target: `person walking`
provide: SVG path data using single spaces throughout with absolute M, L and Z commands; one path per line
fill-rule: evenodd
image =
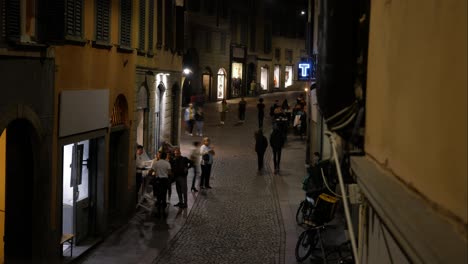
M 138 204 L 140 191 L 143 181 L 143 175 L 146 169 L 146 167 L 145 163 L 151 160 L 149 158 L 145 153 L 142 145 L 137 145 L 136 152 L 135 162 L 136 168 L 136 180 L 136 201 Z
M 264 161 L 264 154 L 268 146 L 268 142 L 266 138 L 263 134 L 262 130 L 258 130 L 255 134 L 255 150 L 257 154 L 258 166 L 258 172 L 259 172 L 263 169 Z
M 273 151 L 273 158 L 274 164 L 275 174 L 279 174 L 280 167 L 281 155 L 282 148 L 284 144 L 284 139 L 282 134 L 280 130 L 276 128 L 272 132 L 270 136 L 270 145 Z
M 200 148 L 200 155 L 202 156 L 201 163 L 201 168 L 202 174 L 201 172 L 200 186 L 201 190 L 206 188 L 211 189 L 210 182 L 211 170 L 213 162 L 213 157 L 215 154 L 214 150 L 210 145 L 210 140 L 207 136 L 203 140 L 203 144 Z
M 193 148 L 191 152 L 190 158 L 192 162 L 193 173 L 193 177 L 192 181 L 191 190 L 193 192 L 198 192 L 198 191 L 195 186 L 196 186 L 196 179 L 199 175 L 201 170 L 200 167 L 200 161 L 201 157 L 200 152 L 200 142 L 196 141 L 194 142 L 193 143 Z
M 187 158 L 181 155 L 181 152 L 179 148 L 174 148 L 174 157 L 171 161 L 172 174 L 175 180 L 177 195 L 178 193 L 179 202 L 173 206 L 177 206 L 180 208 L 186 208 L 188 200 L 187 199 L 187 177 L 188 171 L 192 166 L 192 162 Z
M 228 107 L 226 99 L 223 99 L 218 108 L 218 110 L 220 114 L 220 124 L 223 125 L 225 124 L 226 116 L 226 114 L 229 108 Z
M 245 118 L 246 108 L 247 103 L 244 99 L 244 97 L 241 97 L 241 99 L 238 104 L 239 121 L 240 123 L 244 123 L 245 122 Z
M 203 136 L 204 119 L 204 115 L 203 108 L 200 106 L 198 106 L 195 115 L 196 133 L 197 136 Z
M 264 114 L 265 108 L 265 104 L 263 103 L 264 99 L 263 98 L 259 98 L 259 101 L 257 105 L 258 115 L 258 125 L 259 129 L 262 129 L 263 127 Z
M 155 180 L 153 182 L 153 189 L 157 191 L 155 191 L 157 199 L 156 205 L 157 209 L 157 213 L 156 216 L 159 217 L 162 215 L 163 217 L 167 217 L 167 214 L 165 210 L 167 206 L 166 196 L 169 183 L 169 176 L 171 173 L 171 165 L 167 160 L 167 153 L 163 152 L 158 152 L 158 158 L 153 161 L 151 167 L 154 172 L 155 176 Z
M 193 129 L 195 122 L 195 110 L 192 103 L 190 103 L 188 107 L 185 109 L 184 116 L 184 120 L 186 123 L 186 133 L 190 135 L 191 137 L 193 134 Z

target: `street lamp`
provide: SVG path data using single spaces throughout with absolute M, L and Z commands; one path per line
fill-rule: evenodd
M 184 74 L 187 75 L 191 74 L 193 72 L 188 68 L 184 68 L 183 71 Z

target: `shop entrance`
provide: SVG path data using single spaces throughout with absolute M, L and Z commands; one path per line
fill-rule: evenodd
M 97 203 L 94 201 L 96 185 L 96 177 L 98 173 L 98 143 L 104 139 L 100 138 L 98 139 L 90 139 L 72 143 L 63 146 L 62 150 L 63 160 L 62 166 L 63 172 L 63 196 L 62 203 L 63 207 L 62 218 L 62 230 L 63 234 L 70 234 L 74 235 L 76 244 L 78 244 L 87 238 L 92 230 L 92 216 L 94 216 L 93 205 Z M 63 245 L 62 250 L 67 250 L 69 245 Z

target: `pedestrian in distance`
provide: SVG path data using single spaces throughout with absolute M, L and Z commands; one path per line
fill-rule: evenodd
M 270 145 L 273 151 L 273 157 L 275 174 L 278 174 L 280 169 L 281 154 L 284 143 L 284 138 L 280 130 L 278 129 L 274 129 L 271 134 L 270 137 Z
M 223 99 L 221 103 L 219 104 L 218 111 L 220 114 L 220 124 L 223 125 L 225 124 L 226 117 L 226 113 L 227 113 L 229 109 L 226 99 Z
M 200 148 L 200 154 L 202 158 L 201 161 L 201 170 L 202 170 L 200 182 L 200 188 L 202 189 L 206 189 L 204 188 L 210 189 L 212 188 L 210 184 L 211 170 L 213 162 L 213 157 L 215 154 L 215 152 L 212 146 L 210 146 L 210 140 L 207 136 L 203 140 L 203 144 Z
M 196 133 L 197 136 L 203 136 L 204 118 L 204 114 L 203 109 L 200 105 L 199 107 L 197 107 L 195 115 Z
M 167 206 L 167 202 L 166 198 L 169 181 L 169 177 L 171 173 L 171 165 L 167 159 L 167 153 L 163 152 L 159 152 L 158 159 L 154 160 L 151 167 L 155 174 L 155 179 L 153 182 L 153 189 L 157 190 L 155 191 L 157 199 L 156 204 L 157 212 L 156 216 L 159 217 L 162 215 L 163 217 L 167 217 L 167 214 L 165 210 Z
M 245 118 L 246 108 L 247 103 L 244 99 L 244 97 L 241 97 L 241 99 L 238 104 L 238 108 L 239 120 L 240 123 L 244 123 L 245 122 Z
M 195 186 L 196 186 L 196 179 L 200 174 L 201 170 L 200 165 L 200 161 L 201 157 L 200 152 L 200 142 L 196 141 L 194 142 L 193 143 L 193 148 L 191 152 L 190 158 L 192 162 L 193 173 L 193 177 L 192 181 L 191 190 L 193 192 L 198 192 L 198 191 Z
M 258 168 L 258 172 L 259 172 L 263 169 L 264 161 L 264 154 L 268 146 L 268 142 L 266 138 L 263 134 L 262 130 L 258 130 L 255 134 L 255 150 L 257 154 Z
M 264 99 L 263 98 L 259 98 L 257 105 L 258 115 L 258 125 L 259 129 L 262 129 L 263 127 L 264 114 L 265 108 L 265 104 L 263 103 Z
M 192 103 L 189 103 L 189 106 L 185 109 L 184 116 L 184 120 L 186 123 L 186 133 L 191 136 L 193 135 L 193 130 L 195 122 L 195 110 Z
M 192 162 L 187 158 L 181 155 L 181 152 L 179 148 L 174 148 L 174 156 L 171 162 L 172 174 L 175 181 L 177 194 L 178 194 L 179 202 L 173 206 L 177 206 L 180 208 L 186 208 L 188 203 L 187 196 L 187 179 L 188 171 L 192 166 Z

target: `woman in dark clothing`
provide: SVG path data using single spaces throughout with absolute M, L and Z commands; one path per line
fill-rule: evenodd
M 268 146 L 268 142 L 266 138 L 263 134 L 262 130 L 258 130 L 255 134 L 255 150 L 257 154 L 258 162 L 258 169 L 259 173 L 263 168 L 264 162 L 264 154 Z
M 279 166 L 281 158 L 281 152 L 284 142 L 284 138 L 280 130 L 278 129 L 274 129 L 270 136 L 270 146 L 272 147 L 274 163 L 275 173 L 279 173 Z
M 264 114 L 265 104 L 263 103 L 264 99 L 260 97 L 259 102 L 257 105 L 258 113 L 258 123 L 259 129 L 261 129 L 263 128 L 263 124 Z

